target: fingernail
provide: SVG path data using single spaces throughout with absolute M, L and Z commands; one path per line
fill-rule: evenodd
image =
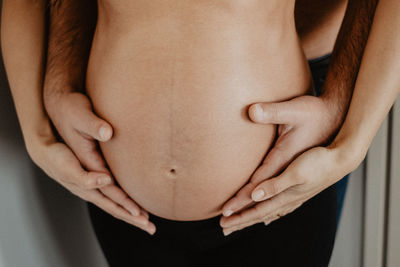
M 105 185 L 110 184 L 112 180 L 111 179 L 109 176 L 103 176 L 105 177 L 101 177 L 97 179 L 97 184 L 100 185 Z
M 229 209 L 229 210 L 226 211 L 222 214 L 227 217 L 233 214 L 233 211 Z
M 265 194 L 263 190 L 262 189 L 258 189 L 258 190 L 252 193 L 252 198 L 254 201 L 258 201 L 262 199 L 263 198 Z
M 111 131 L 107 128 L 109 127 L 103 126 L 102 126 L 99 131 L 99 135 L 102 140 L 107 140 L 111 137 L 110 134 L 111 136 Z

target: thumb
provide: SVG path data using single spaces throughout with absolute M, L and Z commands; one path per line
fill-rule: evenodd
M 82 109 L 82 110 L 79 122 L 76 123 L 75 129 L 91 137 L 96 140 L 104 142 L 110 140 L 113 134 L 113 128 L 109 123 L 95 115 L 91 109 Z
M 89 100 L 86 95 L 80 94 L 74 94 L 74 105 L 75 109 L 73 113 L 74 113 L 74 120 L 73 127 L 78 131 L 96 140 L 104 142 L 110 140 L 113 134 L 113 128 L 109 123 L 104 120 L 100 118 L 93 112 L 91 104 Z
M 299 106 L 295 100 L 290 100 L 282 102 L 274 103 L 259 103 L 253 104 L 249 107 L 248 111 L 250 119 L 255 123 L 268 124 L 294 124 L 301 115 L 301 110 Z

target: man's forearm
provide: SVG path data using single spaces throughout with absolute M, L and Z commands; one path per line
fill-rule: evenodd
M 15 0 L 3 0 L 1 24 L 1 41 L 2 53 L 9 83 L 26 144 L 38 140 L 32 140 L 40 137 L 50 138 L 52 137 L 50 124 L 45 114 L 42 99 L 42 93 L 45 47 L 45 17 L 47 1 Z
M 390 109 L 400 91 L 400 77 L 398 73 L 400 69 L 400 6 L 397 0 L 380 0 L 378 4 L 370 35 L 366 46 L 347 117 L 340 131 L 331 146 L 344 148 L 344 153 L 349 154 L 353 157 L 358 155 L 358 162 L 363 159 L 380 125 Z
M 321 97 L 327 100 L 328 103 L 335 106 L 334 109 L 337 110 L 337 124 L 340 126 L 345 117 L 349 105 L 358 71 L 360 66 L 362 56 L 371 26 L 373 20 L 374 14 L 378 0 L 349 0 L 345 16 L 335 44 L 331 59 L 329 68 L 323 88 Z
M 65 92 L 67 86 L 71 89 L 82 91 L 84 88 L 85 77 L 88 58 L 96 24 L 97 14 L 97 4 L 95 0 L 87 0 L 83 1 L 77 0 L 52 0 L 50 7 L 49 38 L 45 85 L 45 102 L 47 94 L 59 94 Z

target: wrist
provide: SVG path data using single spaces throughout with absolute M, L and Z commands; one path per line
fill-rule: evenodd
M 343 138 L 338 135 L 333 141 L 333 142 L 326 147 L 333 153 L 334 157 L 335 165 L 338 166 L 342 166 L 343 176 L 353 171 L 361 164 L 365 157 L 368 149 L 365 149 L 362 143 L 356 141 L 349 138 Z
M 319 97 L 322 101 L 327 107 L 332 121 L 335 125 L 338 130 L 343 123 L 343 122 L 346 116 L 349 102 L 349 98 L 339 95 L 341 94 L 331 94 L 329 90 L 324 90 L 324 94 L 323 92 Z
M 23 133 L 25 145 L 28 153 L 32 160 L 40 167 L 43 158 L 43 154 L 46 147 L 57 142 L 56 137 L 54 136 L 52 128 L 49 120 L 45 117 L 38 122 L 37 122 L 32 126 L 28 128 L 23 129 Z
M 63 99 L 67 95 L 75 91 L 73 87 L 74 86 L 65 85 L 61 87 L 57 86 L 46 85 L 46 82 L 43 91 L 43 104 L 47 113 L 51 117 L 55 112 L 61 108 L 60 104 L 64 103 L 60 100 Z

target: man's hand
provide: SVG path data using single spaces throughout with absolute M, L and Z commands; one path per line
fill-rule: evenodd
M 289 175 L 287 170 L 280 176 L 274 178 L 270 178 L 277 175 L 291 162 L 300 154 L 306 150 L 324 143 L 330 139 L 340 126 L 342 115 L 325 99 L 312 96 L 301 96 L 288 101 L 277 103 L 265 103 L 253 104 L 249 109 L 249 116 L 253 122 L 264 124 L 278 124 L 278 136 L 275 144 L 264 160 L 262 165 L 255 171 L 250 180 L 236 195 L 236 196 L 227 202 L 222 209 L 224 217 L 221 218 L 221 226 L 223 226 L 225 232 L 227 225 L 231 227 L 238 217 L 243 221 L 250 220 L 252 216 L 247 216 L 249 210 L 231 218 L 225 218 L 232 214 L 240 211 L 244 208 L 253 206 L 256 201 L 264 200 L 277 195 L 277 201 L 283 201 L 280 207 L 274 208 L 285 208 L 285 213 L 295 207 L 291 205 L 287 206 L 287 200 L 293 201 L 293 199 L 285 197 L 286 193 L 281 196 L 278 194 L 286 190 L 293 193 L 297 191 L 296 197 L 302 200 L 313 194 L 312 188 L 318 188 L 327 185 L 327 181 L 320 180 L 309 184 L 307 181 L 299 180 L 297 175 L 293 177 Z M 264 202 L 255 206 L 255 210 L 262 213 L 263 207 L 272 208 Z M 303 184 L 303 188 L 297 189 L 298 184 Z M 295 173 L 300 171 L 294 168 Z M 310 166 L 315 166 L 315 164 L 310 164 Z M 286 177 L 286 179 L 281 179 L 281 177 Z M 299 205 L 300 201 L 295 203 Z M 269 216 L 266 220 L 270 220 Z
M 115 217 L 123 220 L 151 233 L 155 233 L 155 225 L 148 221 L 148 213 L 139 207 L 120 187 L 115 184 L 103 158 L 97 148 L 96 141 L 105 142 L 112 138 L 113 130 L 111 125 L 105 121 L 99 118 L 93 113 L 90 101 L 85 95 L 77 92 L 66 92 L 58 95 L 47 92 L 45 87 L 45 106 L 49 116 L 60 135 L 68 146 L 60 143 L 53 144 L 47 147 L 49 156 L 51 155 L 56 166 L 51 166 L 54 171 L 50 177 L 60 177 L 57 181 L 76 195 L 87 201 L 91 202 Z M 98 184 L 100 177 L 100 181 L 109 180 L 109 182 Z M 46 168 L 51 169 L 45 164 L 41 164 Z M 90 171 L 85 171 L 81 166 Z M 51 165 L 51 161 L 47 163 Z

